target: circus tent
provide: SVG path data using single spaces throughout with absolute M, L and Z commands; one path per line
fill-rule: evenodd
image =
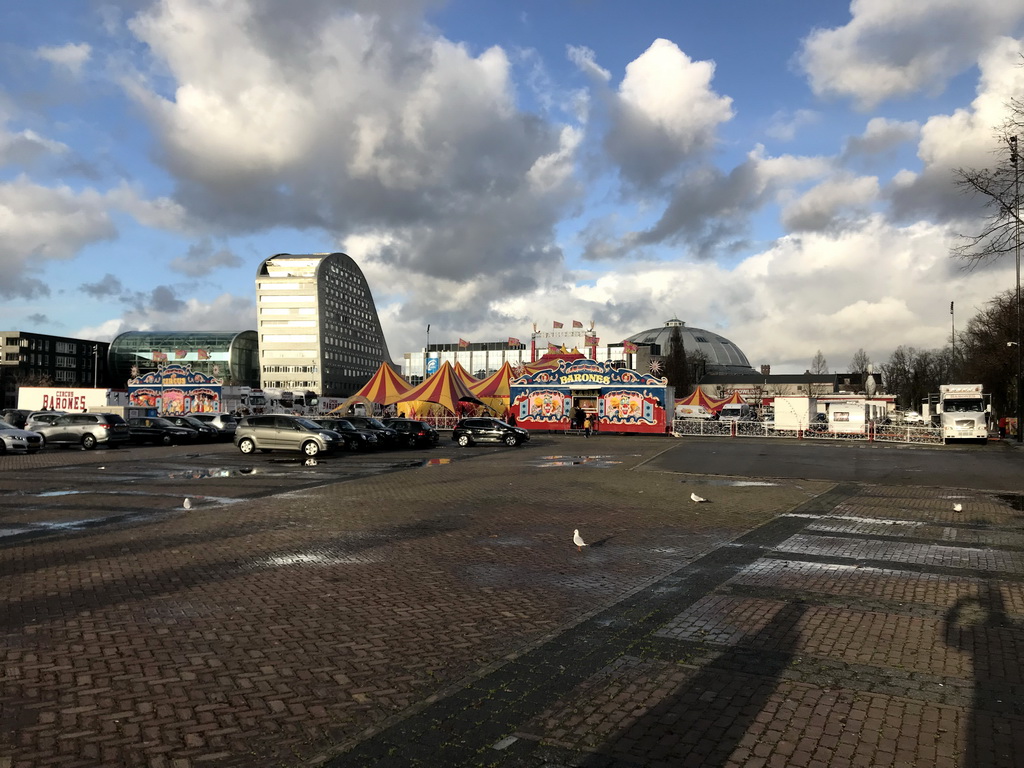
M 460 362 L 456 361 L 453 367 L 453 372 L 461 381 L 469 387 L 479 383 L 482 380 L 475 377 L 468 371 L 464 368 Z
M 726 402 L 726 400 L 711 398 L 698 386 L 693 393 L 685 398 L 675 400 L 676 407 L 700 407 L 709 412 L 718 411 Z
M 358 398 L 363 398 L 379 405 L 389 405 L 398 401 L 412 386 L 389 366 L 386 362 L 382 362 L 375 374 L 358 391 L 335 410 L 342 410 L 346 409 L 350 401 L 354 401 Z
M 497 414 L 504 414 L 509 407 L 510 389 L 510 382 L 515 376 L 511 364 L 506 361 L 497 372 L 470 386 L 470 391 L 485 405 Z
M 731 395 L 727 398 L 719 403 L 719 406 L 723 406 L 729 404 L 745 404 L 749 402 L 742 397 L 738 391 L 733 391 Z
M 427 416 L 431 405 L 437 405 L 455 415 L 459 410 L 459 402 L 466 403 L 482 404 L 475 394 L 457 376 L 450 362 L 445 361 L 437 371 L 420 384 L 405 392 L 397 402 L 397 408 L 411 418 Z

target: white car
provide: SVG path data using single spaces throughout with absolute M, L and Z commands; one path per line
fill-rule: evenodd
M 17 428 L 5 422 L 0 422 L 0 453 L 13 452 L 22 452 L 32 454 L 38 452 L 43 446 L 42 436 L 36 432 Z
M 906 411 L 903 415 L 903 421 L 908 424 L 922 424 L 924 420 L 920 413 L 913 411 Z

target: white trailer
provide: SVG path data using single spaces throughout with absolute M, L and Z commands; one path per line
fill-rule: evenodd
M 990 396 L 984 395 L 982 384 L 958 384 L 954 385 L 941 385 L 938 395 L 932 395 L 930 400 L 935 401 L 934 418 L 938 420 L 944 442 L 955 440 L 974 440 L 987 443 L 989 430 L 989 415 L 991 411 Z
M 786 430 L 801 431 L 806 430 L 817 412 L 817 403 L 816 398 L 797 396 L 775 396 L 773 405 L 774 425 L 775 430 Z

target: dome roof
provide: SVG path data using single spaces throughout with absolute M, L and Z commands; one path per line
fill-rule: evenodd
M 686 327 L 685 323 L 675 318 L 668 321 L 663 327 L 646 330 L 630 336 L 627 340 L 639 345 L 655 344 L 660 346 L 660 355 L 665 356 L 669 351 L 670 338 L 673 328 L 679 327 L 685 351 L 689 355 L 695 352 L 702 352 L 707 358 L 707 374 L 740 373 L 755 373 L 743 351 L 728 339 L 716 333 L 695 327 Z

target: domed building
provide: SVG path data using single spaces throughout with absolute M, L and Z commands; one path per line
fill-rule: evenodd
M 669 354 L 671 333 L 675 327 L 679 329 L 687 357 L 692 363 L 695 353 L 700 353 L 706 360 L 706 375 L 725 374 L 750 374 L 757 373 L 751 366 L 744 352 L 731 341 L 717 333 L 694 327 L 687 327 L 683 321 L 673 317 L 663 327 L 646 330 L 628 337 L 627 341 L 640 345 L 650 346 L 652 357 L 663 357 Z

